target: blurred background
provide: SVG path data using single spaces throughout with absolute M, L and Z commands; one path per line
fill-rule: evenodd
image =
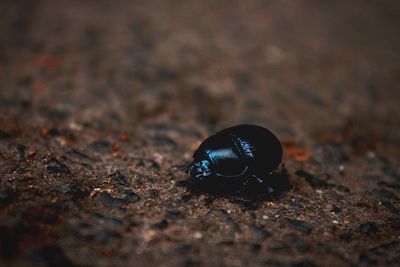
M 350 4 L 345 2 L 325 3 L 317 1 L 294 2 L 290 1 L 248 1 L 244 2 L 206 1 L 137 1 L 111 3 L 107 1 L 2 1 L 1 13 L 2 63 L 2 99 L 21 97 L 37 109 L 51 109 L 70 114 L 66 119 L 80 123 L 92 123 L 99 127 L 120 128 L 121 124 L 113 125 L 111 117 L 126 121 L 125 127 L 137 126 L 138 121 L 162 119 L 185 123 L 189 121 L 210 127 L 246 122 L 263 123 L 292 137 L 316 124 L 320 127 L 343 123 L 343 118 L 398 115 L 397 106 L 399 68 L 397 48 L 399 37 L 397 33 L 399 7 L 388 1 L 378 3 L 361 1 Z
M 136 264 L 142 266 L 326 266 L 328 258 L 333 266 L 386 264 L 394 266 L 399 259 L 400 137 L 399 127 L 400 65 L 399 45 L 400 5 L 397 1 L 133 1 L 49 1 L 4 1 L 0 2 L 0 242 L 2 266 L 123 266 Z M 182 184 L 186 178 L 185 169 L 194 151 L 203 139 L 221 128 L 242 123 L 255 123 L 268 128 L 278 135 L 285 147 L 285 161 L 294 189 L 281 199 L 256 205 L 236 200 L 190 195 Z

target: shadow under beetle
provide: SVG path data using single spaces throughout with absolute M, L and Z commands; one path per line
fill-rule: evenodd
M 193 156 L 194 160 L 188 167 L 189 185 L 192 190 L 197 191 L 213 193 L 218 195 L 265 196 L 275 196 L 290 188 L 287 172 L 283 166 L 279 171 L 277 169 L 282 159 L 283 152 L 281 143 L 275 135 L 265 128 L 255 125 L 238 125 L 221 131 L 203 141 Z

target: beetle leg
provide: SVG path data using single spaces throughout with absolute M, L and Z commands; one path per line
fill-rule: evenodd
M 265 188 L 262 190 L 267 190 L 265 191 L 269 194 L 273 194 L 275 190 L 270 186 L 265 183 L 263 177 L 261 176 L 256 175 L 252 175 L 254 179 L 255 182 L 259 185 L 261 186 L 259 187 Z
M 258 176 L 254 175 L 253 176 L 258 183 L 261 184 L 264 182 L 262 178 Z

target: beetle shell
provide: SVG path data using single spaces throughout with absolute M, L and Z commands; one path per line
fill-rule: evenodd
M 207 183 L 209 186 L 227 188 L 235 188 L 239 190 L 249 184 L 255 183 L 263 186 L 268 184 L 265 178 L 277 169 L 282 159 L 282 147 L 277 137 L 267 129 L 256 125 L 239 125 L 225 129 L 206 139 L 199 147 L 193 156 L 194 160 L 188 169 L 189 181 L 193 184 Z

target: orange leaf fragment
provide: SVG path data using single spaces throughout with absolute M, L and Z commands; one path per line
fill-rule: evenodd
M 305 148 L 294 143 L 294 142 L 289 141 L 283 143 L 284 150 L 284 154 L 287 156 L 292 158 L 297 161 L 307 161 L 311 156 L 311 152 L 309 151 Z

